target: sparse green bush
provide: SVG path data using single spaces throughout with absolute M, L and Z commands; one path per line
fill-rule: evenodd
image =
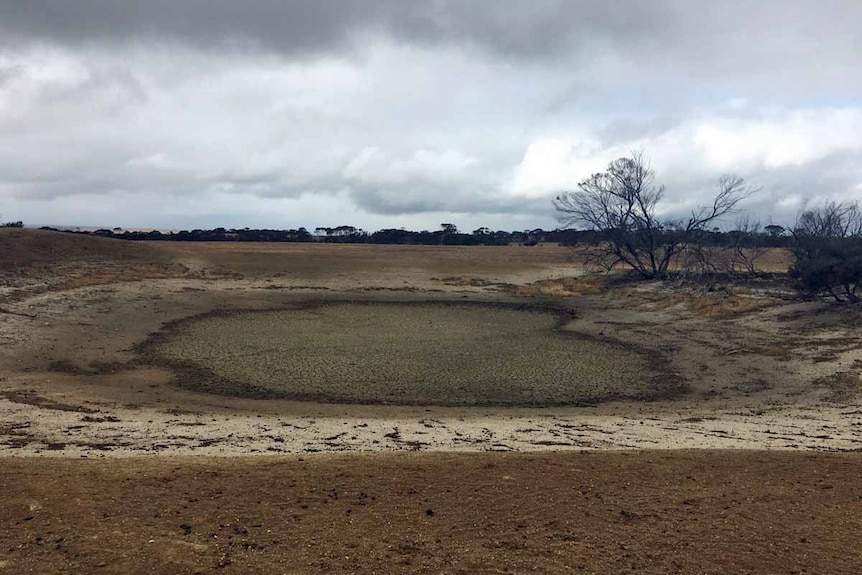
M 826 295 L 841 303 L 857 303 L 862 301 L 862 214 L 857 203 L 839 203 L 831 202 L 802 212 L 793 231 L 794 243 L 792 251 L 796 259 L 790 270 L 791 276 L 797 279 L 802 290 L 814 296 Z
M 858 303 L 862 294 L 862 238 L 832 238 L 820 240 L 816 249 L 808 251 L 808 255 L 798 258 L 790 270 L 791 276 L 798 280 L 802 289 L 813 295 L 827 294 L 839 302 Z

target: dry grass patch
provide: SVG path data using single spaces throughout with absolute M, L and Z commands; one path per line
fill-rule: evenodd
M 521 296 L 570 297 L 589 295 L 596 295 L 607 291 L 609 282 L 606 275 L 590 275 L 579 277 L 572 277 L 544 280 L 528 285 L 516 286 L 514 293 Z
M 734 293 L 708 294 L 693 297 L 689 303 L 689 307 L 695 315 L 716 319 L 728 318 L 758 311 L 777 305 L 781 301 L 773 298 Z
M 636 309 L 644 311 L 664 311 L 676 308 L 690 312 L 693 316 L 717 319 L 730 318 L 761 310 L 780 304 L 782 300 L 763 291 L 743 285 L 730 285 L 712 289 L 696 283 L 674 283 L 663 281 L 642 282 L 633 280 L 622 274 L 594 274 L 578 277 L 570 277 L 546 280 L 515 287 L 514 292 L 517 296 L 559 298 L 596 295 L 608 292 L 624 309 Z
M 659 282 L 654 282 L 641 286 L 636 286 L 620 289 L 621 307 L 628 309 L 638 309 L 644 311 L 665 311 L 675 309 L 683 310 L 696 317 L 715 319 L 727 319 L 763 310 L 781 304 L 783 300 L 743 286 L 726 286 L 710 291 L 702 286 L 671 285 Z

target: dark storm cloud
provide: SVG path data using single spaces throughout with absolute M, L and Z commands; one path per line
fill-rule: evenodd
M 290 50 L 313 50 L 338 44 L 344 40 L 345 30 L 361 19 L 364 9 L 360 4 L 352 2 L 285 2 L 277 0 L 267 0 L 252 2 L 237 2 L 230 0 L 145 0 L 141 1 L 79 0 L 72 2 L 58 2 L 51 0 L 14 0 L 0 4 L 0 27 L 7 38 L 44 40 L 71 44 L 166 39 L 206 46 L 233 40 L 250 40 Z
M 328 52 L 359 47 L 368 34 L 382 33 L 399 41 L 423 44 L 460 43 L 495 52 L 524 56 L 546 55 L 575 45 L 604 39 L 616 43 L 639 43 L 657 38 L 653 31 L 673 24 L 673 19 L 663 4 L 633 1 L 577 2 L 563 0 L 495 1 L 434 1 L 382 0 L 363 2 L 336 0 L 257 0 L 242 2 L 231 0 L 144 0 L 138 1 L 92 0 L 61 2 L 51 0 L 13 0 L 0 4 L 0 29 L 7 40 L 40 40 L 71 44 L 137 41 L 165 39 L 204 47 L 244 42 L 287 53 Z
M 7 0 L 0 4 L 0 31 L 7 41 L 44 41 L 65 44 L 166 40 L 202 47 L 243 44 L 294 54 L 361 49 L 370 36 L 381 34 L 400 42 L 427 45 L 460 44 L 494 54 L 533 58 L 582 52 L 589 57 L 625 54 L 637 61 L 653 55 L 671 65 L 688 64 L 691 74 L 705 78 L 735 70 L 759 69 L 766 60 L 805 66 L 816 60 L 827 66 L 856 57 L 862 47 L 862 37 L 856 29 L 862 14 L 862 3 L 855 0 L 781 0 L 701 2 L 686 0 L 579 0 L 386 0 L 364 1 L 334 0 L 87 0 Z

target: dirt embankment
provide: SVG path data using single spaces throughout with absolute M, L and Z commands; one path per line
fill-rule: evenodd
M 124 262 L 132 264 L 137 263 L 168 263 L 171 258 L 152 246 L 137 242 L 129 242 L 93 236 L 79 235 L 46 230 L 38 230 L 7 228 L 0 228 L 0 252 L 3 256 L 0 266 L 1 271 L 26 270 L 42 266 L 46 268 L 74 262 Z
M 91 236 L 85 236 L 46 230 L 0 228 L 0 302 L 18 301 L 26 297 L 47 292 L 147 278 L 179 277 L 187 274 L 189 270 L 175 256 L 155 247 L 138 243 Z

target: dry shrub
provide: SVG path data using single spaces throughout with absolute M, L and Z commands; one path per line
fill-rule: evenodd
M 761 310 L 775 305 L 776 301 L 771 298 L 761 297 L 754 297 L 728 293 L 730 294 L 718 296 L 710 294 L 694 298 L 690 305 L 691 310 L 697 315 L 716 319 L 737 316 Z
M 743 287 L 727 287 L 711 292 L 699 287 L 669 287 L 665 284 L 658 289 L 651 291 L 640 289 L 629 289 L 619 293 L 622 308 L 646 311 L 666 311 L 672 309 L 686 310 L 695 316 L 713 319 L 726 319 L 765 309 L 780 303 L 778 299 L 764 295 Z
M 591 276 L 572 277 L 544 280 L 528 285 L 516 286 L 515 295 L 524 296 L 565 297 L 571 297 L 587 295 L 595 295 L 607 291 L 608 287 L 607 277 L 603 275 L 589 275 Z
M 663 282 L 641 283 L 634 284 L 625 282 L 621 277 L 596 274 L 592 275 L 545 280 L 514 288 L 514 293 L 520 296 L 533 297 L 537 296 L 562 298 L 610 293 L 622 308 L 646 311 L 665 311 L 675 308 L 686 310 L 697 316 L 718 319 L 729 318 L 764 309 L 777 304 L 778 300 L 746 287 L 740 286 L 727 287 L 711 292 L 698 285 L 672 285 Z

